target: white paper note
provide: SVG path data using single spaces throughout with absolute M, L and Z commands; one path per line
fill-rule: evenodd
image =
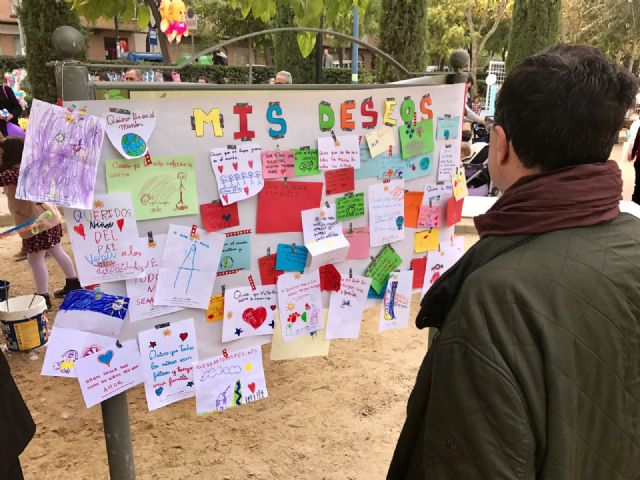
M 326 339 L 345 338 L 356 339 L 359 335 L 362 317 L 366 304 L 368 291 L 371 283 L 371 279 L 367 277 L 357 276 L 350 277 L 342 274 L 341 279 L 341 286 L 338 292 L 331 292 L 329 311 L 326 333 Z
M 412 292 L 413 274 L 413 270 L 405 270 L 398 272 L 391 272 L 380 310 L 379 326 L 378 333 L 391 329 L 408 327 Z
M 277 290 L 276 285 L 270 286 L 256 286 L 255 291 L 250 287 L 229 288 L 225 289 L 223 327 L 222 332 L 222 341 L 227 342 L 250 336 L 267 335 L 273 334 L 277 309 Z
M 283 337 L 285 341 L 322 329 L 322 302 L 320 286 L 320 277 L 318 269 L 306 274 L 295 272 L 290 272 L 280 275 L 277 281 L 279 310 Z
M 264 180 L 262 176 L 261 147 L 254 143 L 244 143 L 232 148 L 218 148 L 210 150 L 210 159 L 216 180 L 221 201 L 223 205 L 228 205 L 256 195 L 261 191 L 264 185 Z
M 318 137 L 318 167 L 321 171 L 328 170 L 334 170 L 344 168 L 351 168 L 360 169 L 360 156 L 359 135 L 336 136 L 335 142 L 333 137 Z
M 341 222 L 337 221 L 335 204 L 329 204 L 318 208 L 301 211 L 303 230 L 303 236 L 305 243 L 310 255 L 307 258 L 307 267 L 311 270 L 316 269 L 323 265 L 339 263 L 345 260 L 349 251 L 349 243 L 343 233 Z
M 156 124 L 156 116 L 154 111 L 132 111 L 114 108 L 105 116 L 106 124 L 106 132 L 109 139 L 116 150 L 127 159 L 134 159 L 144 156 L 148 151 L 148 143 Z
M 447 243 L 440 243 L 440 251 L 432 251 L 428 252 L 423 286 L 422 289 L 422 296 L 424 296 L 432 285 L 448 270 L 464 255 L 464 237 L 454 237 L 453 244 Z
M 369 186 L 369 211 L 370 237 L 371 247 L 381 246 L 385 244 L 403 240 L 405 235 L 404 224 L 404 180 L 393 180 L 386 183 L 378 183 Z

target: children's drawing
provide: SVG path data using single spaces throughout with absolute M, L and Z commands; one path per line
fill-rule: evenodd
M 310 255 L 307 259 L 306 263 L 310 270 L 316 269 L 323 265 L 341 262 L 345 260 L 349 249 L 349 244 L 342 231 L 342 225 L 336 218 L 336 204 L 327 204 L 317 209 L 313 209 L 305 210 L 301 212 L 303 226 L 303 236 L 306 247 Z
M 66 295 L 55 320 L 56 326 L 91 332 L 116 338 L 121 332 L 129 306 L 129 298 L 121 296 L 87 290 L 73 290 Z
M 106 132 L 109 139 L 116 150 L 123 156 L 128 159 L 138 158 L 144 156 L 148 153 L 148 143 L 156 124 L 156 116 L 154 111 L 134 111 L 112 108 L 105 118 L 106 122 Z
M 424 282 L 422 288 L 422 295 L 424 296 L 432 285 L 464 255 L 464 237 L 455 237 L 452 244 L 448 243 L 441 243 L 439 250 L 430 251 L 427 256 L 427 262 L 425 271 Z
M 218 148 L 210 150 L 210 159 L 218 187 L 218 191 L 223 205 L 228 205 L 248 198 L 258 194 L 264 188 L 264 180 L 262 176 L 261 147 L 254 143 L 245 143 L 233 148 Z
M 261 347 L 253 347 L 245 350 L 241 350 L 222 356 L 199 362 L 194 363 L 194 372 L 196 395 L 196 408 L 198 416 L 216 412 L 222 412 L 228 409 L 266 398 L 268 395 L 262 360 Z
M 181 310 L 181 307 L 155 305 L 153 299 L 155 294 L 159 270 L 167 236 L 163 234 L 152 236 L 153 244 L 149 241 L 148 237 L 140 238 L 140 243 L 142 255 L 140 262 L 144 268 L 142 277 L 131 279 L 126 281 L 127 294 L 130 298 L 129 307 L 129 317 L 131 322 L 134 322 L 163 315 Z
M 468 195 L 468 190 L 466 182 L 465 170 L 463 166 L 456 167 L 451 175 L 451 179 L 453 188 L 453 192 L 455 199 L 459 201 L 464 198 Z
M 135 216 L 130 195 L 126 193 L 116 193 L 96 196 L 91 210 L 64 209 L 64 215 L 76 262 L 80 282 L 83 286 L 140 277 L 143 273 L 144 266 L 140 260 L 142 256 Z
M 288 360 L 298 358 L 305 358 L 319 356 L 327 356 L 329 352 L 331 342 L 325 337 L 325 330 L 323 330 L 327 320 L 327 309 L 323 309 L 322 314 L 322 323 L 321 330 L 316 331 L 283 341 L 282 324 L 279 315 L 276 319 L 276 323 L 274 333 L 272 339 L 270 360 L 274 361 L 281 360 Z
M 391 272 L 400 266 L 402 259 L 389 245 L 385 245 L 379 252 L 367 268 L 365 272 L 365 276 L 371 278 L 371 289 L 377 293 L 380 294 L 386 283 Z
M 359 335 L 361 322 L 363 313 L 366 306 L 367 295 L 371 282 L 370 278 L 355 275 L 351 276 L 342 275 L 339 290 L 331 293 L 326 334 L 327 339 L 344 338 L 356 339 Z
M 385 244 L 403 240 L 405 235 L 404 224 L 404 180 L 393 180 L 386 183 L 369 185 L 369 209 L 370 237 L 371 247 L 380 246 Z
M 406 159 L 420 155 L 427 154 L 434 150 L 434 143 L 433 120 L 429 119 L 417 122 L 416 124 L 410 123 L 403 125 L 399 127 L 399 134 L 401 150 L 403 159 Z
M 389 150 L 389 147 L 394 147 L 395 143 L 394 130 L 390 127 L 385 125 L 379 129 L 371 132 L 366 135 L 366 139 L 369 149 L 370 155 L 373 159 L 384 152 Z
M 90 407 L 144 382 L 144 376 L 140 365 L 141 360 L 136 341 L 130 340 L 117 344 L 115 339 L 112 339 L 102 352 L 92 354 L 79 359 L 76 365 L 76 371 L 79 383 L 87 408 Z
M 423 223 L 426 227 L 428 222 L 427 213 L 430 212 L 431 222 L 433 224 L 437 218 L 438 227 L 444 227 L 444 222 L 447 217 L 447 208 L 448 200 L 453 197 L 453 188 L 450 182 L 445 183 L 429 184 L 424 184 L 424 193 L 421 206 L 428 210 L 421 210 Z M 442 237 L 439 241 L 443 241 Z M 437 217 L 436 214 L 436 207 L 437 209 Z
M 250 336 L 269 335 L 273 334 L 275 316 L 277 312 L 277 290 L 275 286 L 270 287 L 258 286 L 255 290 L 250 287 L 228 288 L 225 291 L 223 324 L 222 331 L 222 341 L 227 342 Z
M 88 209 L 92 208 L 98 161 L 101 153 L 105 127 L 104 119 L 74 111 L 34 99 L 32 105 L 16 193 L 16 198 L 38 202 L 48 202 L 72 208 Z
M 180 321 L 157 325 L 152 329 L 141 331 L 138 335 L 145 386 L 145 392 L 149 410 L 154 410 L 172 403 L 195 395 L 193 365 L 198 359 L 196 333 L 193 318 L 188 318 Z
M 360 148 L 359 146 L 360 140 L 358 135 L 346 135 L 342 136 L 318 137 L 318 166 L 321 171 L 328 170 L 334 170 L 344 168 L 360 168 Z
M 109 192 L 131 192 L 132 199 L 137 219 L 142 220 L 198 214 L 199 207 L 197 198 L 194 156 L 172 156 L 170 157 L 154 157 L 150 164 L 143 157 L 136 160 L 109 160 L 105 161 L 107 187 Z
M 217 273 L 217 276 L 221 276 L 233 274 L 245 269 L 251 269 L 251 252 L 250 248 L 251 238 L 251 228 L 237 231 L 225 233 L 226 236 Z
M 458 136 L 458 132 L 462 122 L 461 121 L 460 116 L 445 115 L 437 118 L 437 132 L 436 136 L 437 140 L 447 140 L 456 139 Z
M 277 283 L 279 308 L 282 327 L 283 340 L 287 341 L 293 338 L 314 332 L 322 328 L 322 304 L 320 284 L 320 278 L 318 269 L 306 274 L 297 273 L 285 273 L 278 277 Z
M 405 270 L 391 273 L 388 281 L 380 311 L 379 327 L 378 333 L 395 328 L 404 328 L 408 327 L 411 301 L 413 278 L 413 270 Z
M 209 233 L 196 227 L 187 227 L 175 225 L 170 225 L 159 271 L 154 300 L 154 304 L 175 306 L 187 308 L 196 308 L 206 310 L 208 306 L 220 260 L 225 238 L 223 234 L 213 232 Z
M 56 320 L 56 324 L 52 328 L 51 333 L 49 338 L 41 371 L 41 375 L 46 376 L 57 376 L 74 378 L 77 376 L 75 368 L 78 360 L 84 357 L 103 350 L 109 346 L 114 341 L 113 337 L 98 334 L 59 326 Z

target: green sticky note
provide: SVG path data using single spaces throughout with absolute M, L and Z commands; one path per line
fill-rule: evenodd
M 137 220 L 155 219 L 168 217 L 199 214 L 199 206 L 196 189 L 195 166 L 195 160 L 193 156 L 165 156 L 151 158 L 150 163 L 143 158 L 132 160 L 119 159 L 106 161 L 106 179 L 108 192 L 130 192 L 132 199 Z
M 316 175 L 320 174 L 318 163 L 318 149 L 292 149 L 295 155 L 294 172 L 295 176 L 303 176 Z
M 355 193 L 357 194 L 344 196 L 336 199 L 336 219 L 340 221 L 361 216 L 365 214 L 364 201 L 364 193 Z
M 418 121 L 416 124 L 408 123 L 399 127 L 399 135 L 402 157 L 405 160 L 417 156 L 429 153 L 434 150 L 434 142 L 433 119 Z
M 371 278 L 371 288 L 378 294 L 382 291 L 389 277 L 390 273 L 397 269 L 402 262 L 401 258 L 389 245 L 385 245 L 368 267 L 365 272 L 365 276 Z

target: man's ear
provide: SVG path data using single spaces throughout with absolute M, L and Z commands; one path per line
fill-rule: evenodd
M 492 136 L 495 136 L 496 158 L 500 165 L 504 165 L 508 162 L 509 156 L 510 143 L 507 137 L 505 130 L 501 126 L 497 125 L 493 128 Z

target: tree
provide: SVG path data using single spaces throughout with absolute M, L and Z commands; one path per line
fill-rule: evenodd
M 514 5 L 512 30 L 510 35 L 507 62 L 507 72 L 524 59 L 556 43 L 558 39 L 559 30 L 560 0 L 516 0 Z
M 294 83 L 314 83 L 316 67 L 314 56 L 309 55 L 304 58 L 298 46 L 295 33 L 279 33 L 274 40 L 274 62 L 276 69 L 289 71 L 293 78 Z M 278 4 L 277 11 L 275 19 L 276 27 L 282 27 L 291 26 L 293 22 L 293 12 L 284 4 Z
M 379 48 L 393 57 L 401 64 L 410 71 L 425 71 L 427 59 L 427 0 L 406 0 L 399 2 L 395 0 L 382 0 L 382 12 L 379 23 L 385 26 L 380 33 Z M 389 62 L 379 62 L 377 70 L 377 80 L 381 83 L 395 81 L 401 79 L 401 74 Z
M 56 102 L 57 93 L 53 68 L 45 66 L 47 62 L 60 59 L 53 48 L 51 41 L 53 31 L 60 26 L 68 25 L 82 30 L 78 16 L 70 10 L 66 3 L 50 0 L 23 0 L 19 9 L 20 22 L 23 28 L 26 40 L 26 66 L 29 73 L 29 79 L 33 97 L 48 102 Z

